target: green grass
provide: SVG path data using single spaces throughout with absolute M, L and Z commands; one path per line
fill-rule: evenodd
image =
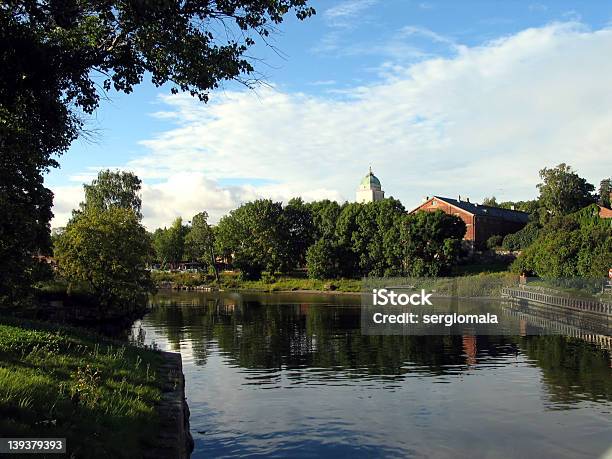
M 255 281 L 244 281 L 236 280 L 233 288 L 240 290 L 248 290 L 272 292 L 277 291 L 326 291 L 349 292 L 360 292 L 362 287 L 362 283 L 360 279 L 345 279 L 321 280 L 304 278 L 282 277 L 275 279 L 267 279 Z
M 57 328 L 41 323 L 17 321 L 0 317 L 0 431 L 4 437 L 66 437 L 68 450 L 74 457 L 138 458 L 142 456 L 143 449 L 155 438 L 158 431 L 158 422 L 154 406 L 160 400 L 161 392 L 157 369 L 162 361 L 160 354 L 154 351 L 108 342 L 93 334 L 67 327 Z
M 163 282 L 172 282 L 179 286 L 194 287 L 204 285 L 211 285 L 215 282 L 213 277 L 204 273 L 178 272 L 171 272 L 155 271 L 151 273 L 152 280 L 158 285 Z

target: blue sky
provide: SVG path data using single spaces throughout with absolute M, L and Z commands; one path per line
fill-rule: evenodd
M 612 3 L 596 1 L 590 2 L 345 0 L 313 2 L 318 15 L 303 22 L 289 17 L 272 39 L 278 51 L 259 45 L 251 53 L 264 61 L 257 67 L 270 85 L 250 91 L 230 82 L 212 95 L 210 104 L 204 105 L 183 96 L 169 97 L 167 88 L 156 88 L 147 81 L 129 95 L 112 93 L 88 123 L 92 140 L 78 140 L 61 159 L 61 169 L 50 172 L 45 183 L 56 192 L 55 226 L 64 224 L 71 208 L 78 204 L 81 184 L 103 167 L 131 169 L 143 177 L 144 222 L 149 227 L 167 225 L 176 215 L 188 218 L 199 210 L 209 210 L 214 220 L 245 200 L 266 197 L 283 200 L 299 194 L 309 199 L 328 198 L 351 201 L 361 176 L 371 164 L 388 194 L 401 199 L 407 208 L 415 206 L 423 195 L 446 194 L 472 196 L 474 200 L 493 194 L 505 199 L 523 199 L 534 195 L 538 169 L 566 161 L 594 183 L 612 174 L 607 132 L 612 130 L 608 88 L 612 73 L 610 66 Z

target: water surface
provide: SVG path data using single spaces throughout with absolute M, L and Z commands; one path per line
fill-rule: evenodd
M 153 299 L 154 309 L 134 326 L 134 334 L 147 344 L 182 353 L 192 433 L 196 444 L 193 458 L 255 456 L 278 457 L 409 457 L 558 458 L 601 457 L 612 445 L 612 374 L 609 351 L 584 341 L 563 336 L 370 336 L 361 335 L 359 297 L 340 295 L 284 294 L 214 294 L 184 292 L 159 294 Z

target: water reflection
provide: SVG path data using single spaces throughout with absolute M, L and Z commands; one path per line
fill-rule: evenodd
M 361 334 L 358 298 L 341 295 L 263 294 L 221 294 L 183 293 L 163 293 L 154 298 L 155 307 L 134 329 L 140 340 L 183 353 L 192 422 L 197 448 L 194 457 L 257 455 L 285 457 L 325 455 L 350 456 L 521 457 L 538 454 L 554 457 L 593 457 L 611 446 L 612 377 L 609 352 L 586 342 L 561 336 L 369 336 Z

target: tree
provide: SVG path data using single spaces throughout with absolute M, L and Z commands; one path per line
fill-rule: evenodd
M 111 88 L 119 92 L 130 93 L 147 75 L 156 86 L 168 85 L 172 93 L 186 91 L 204 101 L 223 81 L 236 80 L 252 87 L 255 68 L 247 55 L 257 36 L 264 40 L 292 9 L 301 21 L 315 13 L 306 4 L 306 0 L 232 1 L 195 0 L 179 2 L 169 1 L 147 2 L 134 0 L 97 2 L 88 0 L 73 2 L 15 0 L 2 3 L 0 13 L 0 213 L 3 217 L 0 223 L 0 294 L 4 299 L 17 298 L 19 289 L 32 281 L 33 254 L 50 249 L 49 224 L 51 219 L 52 193 L 44 186 L 43 175 L 58 164 L 56 158 L 65 152 L 82 131 L 85 117 L 93 113 Z
M 494 207 L 499 207 L 499 204 L 498 204 L 496 199 L 495 196 L 490 196 L 492 197 L 485 197 L 482 202 L 482 205 Z
M 451 267 L 456 263 L 461 252 L 461 241 L 466 231 L 466 224 L 459 218 L 441 211 L 429 212 L 421 211 L 407 216 L 403 231 L 403 238 L 405 246 L 405 252 L 408 275 L 418 277 L 444 276 L 450 274 Z
M 338 255 L 337 247 L 335 246 L 334 242 L 326 238 L 321 238 L 308 248 L 306 256 L 306 262 L 308 277 L 315 279 L 329 279 L 338 278 L 342 272 Z
M 341 265 L 346 276 L 383 276 L 400 275 L 403 271 L 403 251 L 401 241 L 401 228 L 405 215 L 405 209 L 399 201 L 391 198 L 365 204 L 355 203 L 347 204 L 343 209 L 338 219 L 336 229 L 337 243 L 341 251 L 342 256 Z
M 84 185 L 85 197 L 85 201 L 80 203 L 80 213 L 89 209 L 107 210 L 112 207 L 131 209 L 140 220 L 142 218 L 141 209 L 142 203 L 140 195 L 141 185 L 141 180 L 134 174 L 130 172 L 116 171 L 111 171 L 107 169 L 99 172 L 97 178 L 92 181 L 90 185 Z
M 340 205 L 338 202 L 329 200 L 322 200 L 309 203 L 307 205 L 311 212 L 314 229 L 313 239 L 316 240 L 323 237 L 331 238 L 336 236 L 335 235 L 337 221 L 344 207 L 349 204 Z
M 544 181 L 536 186 L 540 192 L 539 200 L 543 207 L 553 216 L 566 215 L 576 211 L 594 202 L 594 198 L 592 194 L 594 190 L 594 186 L 576 174 L 570 166 L 563 163 L 552 169 L 545 168 L 540 171 L 540 178 Z
M 501 246 L 503 239 L 504 238 L 500 235 L 493 235 L 487 239 L 486 246 L 488 249 L 493 250 Z
M 195 215 L 191 221 L 191 227 L 185 238 L 185 252 L 191 260 L 196 260 L 214 269 L 216 278 L 218 281 L 218 275 L 214 252 L 214 234 L 212 229 L 207 222 L 208 216 L 207 212 L 203 211 Z
M 570 215 L 555 217 L 543 228 L 535 241 L 521 253 L 512 265 L 513 271 L 533 273 L 543 278 L 572 278 L 576 277 L 591 278 L 600 278 L 605 277 L 612 263 L 612 228 L 608 220 L 600 218 L 597 206 L 589 206 Z
M 535 199 L 534 200 L 520 201 L 507 201 L 499 203 L 498 207 L 507 209 L 511 209 L 524 212 L 529 214 L 534 215 L 538 214 L 541 207 L 539 200 Z
M 107 210 L 92 209 L 82 213 L 77 219 L 72 220 L 58 238 L 55 254 L 61 274 L 72 284 L 85 283 L 98 300 L 100 305 L 112 308 L 120 307 L 126 312 L 138 311 L 146 306 L 147 294 L 155 290 L 145 265 L 150 261 L 152 253 L 151 242 L 144 227 L 140 224 L 134 212 L 128 209 L 114 207 Z
M 612 179 L 608 178 L 601 181 L 600 184 L 598 196 L 599 196 L 598 204 L 602 206 L 607 208 L 611 208 L 611 203 L 612 187 L 611 180 Z
M 505 250 L 514 251 L 523 250 L 532 244 L 537 238 L 541 229 L 541 225 L 536 221 L 532 221 L 520 230 L 514 233 L 506 235 L 503 239 L 502 246 Z
M 153 233 L 153 246 L 157 260 L 163 264 L 170 264 L 171 267 L 174 267 L 183 260 L 185 253 L 185 240 L 188 229 L 182 222 L 182 218 L 178 217 L 174 221 L 170 228 L 158 229 Z
M 306 255 L 307 249 L 311 246 L 314 241 L 314 227 L 312 213 L 309 207 L 305 204 L 301 198 L 294 198 L 289 201 L 283 210 L 283 224 L 286 239 L 288 244 L 287 253 L 293 264 L 297 266 L 304 266 L 306 261 Z
M 216 236 L 217 252 L 231 256 L 235 267 L 241 270 L 243 276 L 248 279 L 259 279 L 264 270 L 272 274 L 289 269 L 296 262 L 290 258 L 284 225 L 283 207 L 281 203 L 267 199 L 263 199 L 247 203 L 232 211 L 221 219 L 216 229 Z

